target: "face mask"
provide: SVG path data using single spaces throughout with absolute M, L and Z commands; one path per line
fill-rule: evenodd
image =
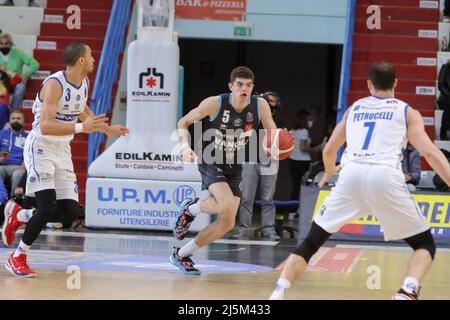
M 20 131 L 23 127 L 21 123 L 17 122 L 13 122 L 12 124 L 11 122 L 11 128 L 15 131 Z
M 0 51 L 3 52 L 1 53 L 5 55 L 9 54 L 9 53 L 11 49 L 12 48 L 4 47 L 2 48 L 0 48 Z
M 312 127 L 314 123 L 312 120 L 309 120 L 308 123 L 308 127 L 311 128 L 312 128 Z

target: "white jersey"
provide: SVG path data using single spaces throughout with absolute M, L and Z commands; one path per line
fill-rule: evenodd
M 388 165 L 397 168 L 401 168 L 402 152 L 407 143 L 407 113 L 408 105 L 402 101 L 392 97 L 382 98 L 371 96 L 356 101 L 351 107 L 346 120 L 346 141 L 347 145 L 341 162 L 343 166 L 350 162 L 381 164 Z
M 46 81 L 50 79 L 56 79 L 60 85 L 62 90 L 62 94 L 58 102 L 57 108 L 56 121 L 63 123 L 76 123 L 80 114 L 84 111 L 87 102 L 89 86 L 89 81 L 87 77 L 82 81 L 80 86 L 78 87 L 68 81 L 64 71 L 58 71 L 45 79 L 42 84 L 41 88 Z M 40 130 L 40 122 L 42 102 L 40 98 L 40 90 L 39 90 L 32 108 L 34 116 L 34 120 L 31 133 L 35 136 L 44 140 L 55 142 L 71 141 L 73 139 L 73 135 L 59 136 L 43 135 Z

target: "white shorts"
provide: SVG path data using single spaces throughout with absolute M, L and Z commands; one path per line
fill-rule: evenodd
M 376 216 L 383 230 L 385 241 L 404 239 L 426 231 L 430 228 L 424 216 L 408 191 L 402 171 L 389 166 L 381 165 L 354 163 L 348 163 L 341 171 L 336 185 L 325 199 L 314 218 L 314 222 L 330 233 L 338 232 L 344 225 L 351 221 L 356 220 L 368 214 Z
M 24 150 L 24 161 L 27 171 L 26 196 L 34 196 L 34 193 L 40 191 L 48 189 L 55 189 L 57 200 L 66 199 L 71 199 L 78 202 L 78 187 L 71 157 L 71 153 L 70 142 L 53 142 L 45 141 L 37 137 L 30 133 L 26 140 Z

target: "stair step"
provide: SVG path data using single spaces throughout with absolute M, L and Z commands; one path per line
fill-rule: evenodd
M 78 188 L 79 201 L 79 205 L 80 204 L 84 206 L 85 204 L 85 189 L 82 189 Z
M 81 141 L 75 140 L 71 142 L 72 155 L 75 156 L 86 156 L 88 153 L 88 141 Z
M 393 35 L 414 36 L 420 36 L 419 31 L 422 30 L 433 31 L 437 38 L 439 22 L 421 22 L 413 21 L 391 20 L 381 20 L 381 29 L 373 29 L 371 30 L 367 28 L 367 19 L 355 19 L 355 33 L 370 34 L 389 34 Z
M 75 172 L 79 172 L 86 173 L 87 171 L 87 154 L 86 156 L 82 156 L 72 157 L 73 161 L 74 167 Z M 89 135 L 76 135 L 79 136 L 85 136 L 87 137 Z
M 33 79 L 27 82 L 27 93 L 29 92 L 33 94 L 33 101 L 35 97 L 35 96 L 40 88 L 43 80 Z M 94 86 L 90 85 L 88 95 L 91 96 L 92 94 L 93 87 Z
M 435 22 L 439 21 L 439 9 L 416 8 L 410 7 L 405 7 L 386 5 L 382 5 L 384 6 L 380 6 L 381 14 L 381 19 L 394 20 L 399 20 L 431 22 Z M 367 13 L 368 4 L 357 4 L 356 8 L 355 17 L 365 19 L 371 15 Z
M 41 27 L 40 34 L 48 36 L 64 36 L 69 38 L 74 37 L 88 37 L 94 35 L 97 37 L 102 37 L 106 34 L 107 24 L 102 24 L 84 23 L 82 29 L 75 29 L 71 30 L 67 28 L 65 24 L 55 23 L 47 23 L 43 22 L 45 23 L 41 23 Z
M 397 78 L 408 79 L 434 80 L 436 80 L 436 67 L 434 66 L 431 67 L 427 66 L 421 66 L 406 64 L 396 64 L 396 70 Z M 370 63 L 353 62 L 351 65 L 351 77 L 367 77 L 369 69 L 372 64 Z
M 432 88 L 436 92 L 436 81 L 430 80 L 426 80 L 404 79 L 398 79 L 398 84 L 396 90 L 395 89 L 396 94 L 403 93 L 416 94 L 417 90 L 417 87 L 425 87 Z M 352 91 L 364 91 L 368 92 L 367 85 L 367 80 L 366 82 L 367 77 L 361 78 L 352 77 L 350 81 L 350 87 Z M 435 97 L 435 94 L 431 96 Z
M 90 10 L 83 9 L 81 12 L 82 19 L 82 23 L 100 23 L 107 24 L 109 20 L 111 12 L 110 10 L 106 10 L 88 9 Z M 44 22 L 45 20 L 45 15 L 50 15 L 63 16 L 63 21 L 66 22 L 68 18 L 73 14 L 67 12 L 66 8 L 45 8 L 44 11 Z
M 78 186 L 79 189 L 85 190 L 86 186 L 87 173 L 83 173 L 79 172 L 81 173 L 76 173 Z
M 420 6 L 420 2 L 422 2 L 422 0 L 358 0 L 358 4 L 365 5 L 375 5 L 384 6 L 388 5 L 402 7 L 408 7 L 419 8 Z M 438 4 L 437 5 L 439 9 L 439 1 L 434 1 Z
M 410 36 L 391 35 L 383 34 L 354 34 L 353 39 L 353 50 L 368 49 L 384 49 L 408 51 L 437 51 L 438 47 L 438 43 L 436 39 L 432 38 L 421 38 Z
M 60 61 L 63 62 L 63 50 L 54 50 L 38 49 L 34 49 L 34 58 L 43 64 L 48 63 L 52 63 Z M 92 51 L 92 55 L 97 63 L 100 59 L 101 51 Z
M 100 51 L 102 50 L 104 39 L 102 38 L 80 37 L 72 37 L 70 38 L 58 36 L 38 36 L 37 40 L 39 45 L 39 41 L 46 42 L 56 42 L 56 49 L 58 50 L 62 50 L 66 46 L 72 42 L 77 41 L 87 44 L 92 49 L 90 50 Z
M 435 96 L 423 96 L 414 94 L 402 93 L 398 93 L 395 97 L 409 104 L 418 110 L 436 110 Z M 350 90 L 347 97 L 348 105 L 352 104 L 356 101 L 360 99 L 369 95 L 367 90 L 363 91 L 356 91 Z
M 113 0 L 94 0 L 96 1 L 88 0 L 77 0 L 76 5 L 80 7 L 81 10 L 88 9 L 98 9 L 109 10 L 112 8 Z M 66 10 L 68 7 L 74 4 L 74 0 L 47 0 L 47 8 L 61 8 Z
M 370 63 L 382 61 L 388 61 L 392 63 L 408 64 L 419 65 L 423 65 L 425 58 L 427 62 L 431 59 L 437 63 L 437 53 L 432 51 L 407 51 L 385 50 L 371 50 L 367 51 L 363 50 L 354 50 L 352 60 L 354 62 L 370 62 Z

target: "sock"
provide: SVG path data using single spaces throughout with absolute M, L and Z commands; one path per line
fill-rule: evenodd
M 286 292 L 291 286 L 291 282 L 288 280 L 283 278 L 279 278 L 276 284 L 276 286 L 272 294 L 269 299 L 270 300 L 282 300 L 284 299 L 284 295 Z
M 181 257 L 186 257 L 190 255 L 195 251 L 200 248 L 195 242 L 195 239 L 193 239 L 190 241 L 179 250 L 178 255 Z
M 403 284 L 402 289 L 407 292 L 411 294 L 415 293 L 416 295 L 418 292 L 418 290 L 419 284 L 417 279 L 413 277 L 406 277 Z
M 13 258 L 18 257 L 20 254 L 25 253 L 26 255 L 26 251 L 29 250 L 30 246 L 26 245 L 23 241 L 20 241 L 19 245 L 14 253 Z
M 33 213 L 33 210 L 29 210 L 23 209 L 19 211 L 17 215 L 17 220 L 21 222 L 28 222 L 28 220 L 32 217 Z
M 194 217 L 198 214 L 201 213 L 200 205 L 200 201 L 198 201 L 188 206 L 188 210 Z

